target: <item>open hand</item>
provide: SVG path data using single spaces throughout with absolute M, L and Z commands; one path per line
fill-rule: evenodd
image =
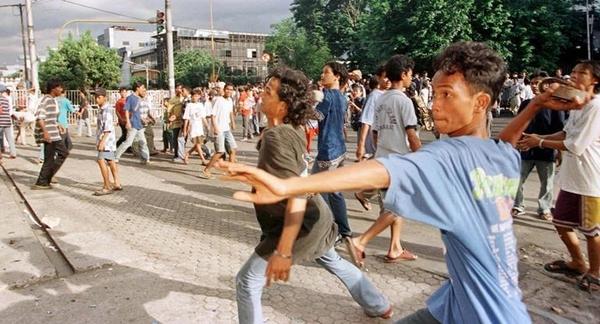
M 256 203 L 257 204 L 270 204 L 278 202 L 288 198 L 285 185 L 283 180 L 255 167 L 248 166 L 243 164 L 220 161 L 216 165 L 216 167 L 227 172 L 223 179 L 244 182 L 254 187 L 254 192 L 241 191 L 235 192 L 233 197 L 238 200 Z
M 541 140 L 541 139 L 538 135 L 534 134 L 528 134 L 524 133 L 522 138 L 517 143 L 517 149 L 521 150 L 522 151 L 526 151 L 532 148 L 538 147 Z
M 547 88 L 545 92 L 535 97 L 533 101 L 536 105 L 541 107 L 559 111 L 566 110 L 575 110 L 582 109 L 584 105 L 588 103 L 592 99 L 592 95 L 589 94 L 584 88 L 579 89 L 587 93 L 584 99 L 574 96 L 571 101 L 567 101 L 553 96 L 554 92 L 561 86 L 557 83 L 553 83 Z

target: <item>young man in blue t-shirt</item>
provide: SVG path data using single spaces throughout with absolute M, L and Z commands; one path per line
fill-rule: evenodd
M 333 170 L 343 166 L 346 150 L 344 132 L 345 121 L 348 103 L 346 98 L 340 89 L 344 87 L 348 81 L 348 74 L 345 66 L 337 62 L 328 62 L 323 68 L 320 81 L 323 88 L 323 100 L 317 105 L 316 109 L 321 117 L 318 123 L 319 132 L 318 135 L 318 153 L 312 169 L 312 173 L 316 173 L 324 171 Z M 348 222 L 346 203 L 341 192 L 324 192 L 322 195 L 332 211 L 337 225 L 340 238 L 351 237 L 352 232 Z
M 227 170 L 232 177 L 253 185 L 254 192 L 236 192 L 234 198 L 261 204 L 270 203 L 305 193 L 382 188 L 388 188 L 384 205 L 397 214 L 440 228 L 443 241 L 447 251 L 446 258 L 450 279 L 427 301 L 427 306 L 397 323 L 531 323 L 530 318 L 522 301 L 518 281 L 516 242 L 512 227 L 511 209 L 519 181 L 520 156 L 514 147 L 525 128 L 541 107 L 559 110 L 581 108 L 584 103 L 577 99 L 566 103 L 553 99 L 552 94 L 558 85 L 554 85 L 545 93 L 539 96 L 501 132 L 499 140 L 489 140 L 486 125 L 487 112 L 498 96 L 503 83 L 506 67 L 502 57 L 482 43 L 460 42 L 450 46 L 440 54 L 435 63 L 433 115 L 436 128 L 451 138 L 434 142 L 413 153 L 403 155 L 395 154 L 332 171 L 303 178 L 279 179 L 261 170 L 244 165 L 223 163 L 221 167 Z M 272 278 L 284 278 L 275 273 Z

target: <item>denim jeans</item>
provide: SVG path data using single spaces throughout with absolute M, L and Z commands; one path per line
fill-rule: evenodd
M 332 211 L 335 221 L 338 226 L 338 231 L 340 235 L 345 236 L 351 236 L 352 232 L 348 221 L 346 203 L 343 194 L 340 192 L 335 192 L 333 193 L 321 193 L 324 199 Z M 320 162 L 323 163 L 323 161 L 315 161 L 313 167 L 312 172 L 313 174 L 325 171 L 335 170 L 336 169 L 343 166 L 343 156 L 339 158 L 341 158 L 341 162 L 329 164 L 327 167 L 319 166 Z
M 317 259 L 316 262 L 341 280 L 348 290 L 353 298 L 363 309 L 367 315 L 373 316 L 377 316 L 381 315 L 389 309 L 390 304 L 386 297 L 377 289 L 361 271 L 349 262 L 341 258 L 333 248 Z M 263 288 L 266 282 L 266 278 L 265 274 L 268 262 L 254 252 L 237 274 L 236 279 L 236 296 L 238 308 L 239 323 L 245 324 L 250 323 L 254 324 L 263 323 L 261 296 Z
M 67 148 L 65 144 L 65 140 L 61 139 L 50 143 L 44 143 L 44 161 L 37 180 L 36 184 L 45 186 L 49 185 L 51 181 L 54 176 L 58 171 L 66 159 L 69 153 Z
M 122 154 L 129 148 L 130 148 L 134 141 L 139 141 L 139 145 L 141 158 L 145 161 L 149 161 L 149 152 L 144 132 L 144 129 L 139 129 L 132 128 L 128 130 L 126 140 L 122 144 L 118 146 L 116 153 L 116 159 L 119 160 Z
M 90 120 L 89 118 L 84 118 L 86 119 L 80 118 L 78 122 L 78 136 L 82 136 L 84 124 L 87 130 L 87 136 L 90 137 L 92 136 L 92 132 Z
M 403 318 L 395 322 L 395 324 L 439 324 L 440 322 L 434 318 L 427 308 L 423 308 L 414 313 Z
M 521 175 L 520 182 L 514 204 L 514 208 L 520 211 L 524 211 L 523 199 L 524 201 L 523 190 L 523 185 L 535 166 L 541 183 L 538 198 L 538 214 L 550 213 L 553 199 L 553 188 L 555 169 L 555 163 L 553 162 L 533 160 L 522 160 L 521 165 Z
M 5 137 L 8 144 L 11 157 L 12 156 L 16 156 L 16 149 L 15 145 L 14 134 L 12 126 L 8 126 L 10 127 L 0 127 L 0 139 L 1 147 L 4 148 L 4 141 Z
M 247 116 L 243 116 L 242 121 L 243 132 L 242 133 L 242 138 L 248 138 L 248 139 L 252 137 L 254 132 L 253 133 L 251 121 L 252 116 L 250 115 Z

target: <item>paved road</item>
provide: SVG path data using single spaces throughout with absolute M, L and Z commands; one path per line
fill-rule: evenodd
M 7 161 L 6 168 L 38 217 L 57 225 L 48 231 L 75 271 L 70 275 L 42 233 L 30 229 L 31 223 L 21 200 L 4 174 L 0 186 L 2 215 L 0 260 L 0 318 L 13 322 L 41 323 L 110 322 L 152 323 L 231 323 L 236 321 L 234 280 L 236 272 L 251 252 L 259 237 L 259 227 L 254 218 L 252 206 L 230 198 L 233 191 L 245 187 L 239 184 L 197 179 L 199 161 L 194 159 L 191 165 L 172 164 L 166 156 L 158 156 L 150 166 L 142 166 L 133 159 L 121 159 L 121 172 L 125 191 L 108 196 L 95 197 L 90 194 L 101 185 L 91 139 L 75 138 L 75 148 L 57 177 L 60 182 L 53 191 L 32 191 L 28 188 L 34 181 L 39 169 L 36 159 L 37 147 L 20 147 L 18 160 Z M 572 283 L 553 279 L 539 271 L 541 263 L 560 256 L 563 251 L 549 223 L 526 216 L 514 222 L 521 250 L 521 282 L 526 300 L 537 323 L 570 320 L 590 323 L 599 316 L 597 295 L 591 296 L 575 290 Z M 436 229 L 408 221 L 403 232 L 403 243 L 421 257 L 412 263 L 386 264 L 381 260 L 388 243 L 387 233 L 374 240 L 368 251 L 368 275 L 393 303 L 397 319 L 422 307 L 426 299 L 446 277 L 442 246 Z M 377 323 L 365 316 L 338 281 L 313 262 L 293 267 L 292 281 L 266 290 L 263 298 L 265 314 L 269 323 Z M 348 210 L 354 232 L 363 232 L 376 217 L 376 211 L 364 212 L 355 200 L 348 198 Z M 241 144 L 240 160 L 250 163 L 256 162 L 255 142 Z M 533 211 L 536 183 L 535 178 L 526 188 L 529 207 Z M 558 304 L 565 313 L 558 317 L 549 308 Z M 349 157 L 353 155 L 354 145 L 349 143 Z M 507 121 L 498 119 L 496 129 Z M 421 134 L 427 141 L 432 138 L 430 134 Z M 348 142 L 355 142 L 352 133 Z

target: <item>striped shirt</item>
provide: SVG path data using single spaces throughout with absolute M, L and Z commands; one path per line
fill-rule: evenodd
M 0 127 L 10 127 L 12 126 L 11 111 L 11 106 L 8 98 L 0 94 Z
M 41 100 L 38 106 L 38 109 L 36 113 L 36 120 L 43 120 L 45 124 L 45 128 L 48 133 L 50 137 L 51 142 L 60 141 L 61 137 L 59 132 L 57 119 L 59 114 L 59 107 L 57 101 L 53 96 L 45 95 Z M 36 137 L 40 142 L 43 137 L 42 128 L 36 123 Z

